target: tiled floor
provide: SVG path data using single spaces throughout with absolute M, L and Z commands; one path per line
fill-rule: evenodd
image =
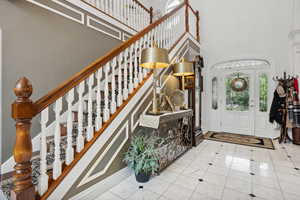
M 197 147 L 191 150 L 164 171 L 159 176 L 152 178 L 147 184 L 140 184 L 135 181 L 134 175 L 125 180 L 100 197 L 99 200 L 199 200 L 248 200 L 252 199 L 256 200 L 300 200 L 300 147 L 292 144 L 286 144 L 280 145 L 275 141 L 276 150 L 271 150 L 211 141 L 205 141 Z

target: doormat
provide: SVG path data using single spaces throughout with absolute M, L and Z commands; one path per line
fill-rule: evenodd
M 250 146 L 263 148 L 272 149 L 274 150 L 275 148 L 272 139 L 261 137 L 252 136 L 246 135 L 235 134 L 231 133 L 219 132 L 214 132 L 210 131 L 204 135 L 204 138 L 209 140 L 213 140 L 215 141 L 232 143 L 237 144 Z

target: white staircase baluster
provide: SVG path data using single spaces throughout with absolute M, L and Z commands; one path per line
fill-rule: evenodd
M 138 62 L 139 76 L 139 83 L 141 83 L 143 79 L 143 68 L 140 66 L 139 65 L 141 62 L 141 56 L 143 41 L 144 38 L 142 38 L 137 42 L 139 43 L 138 56 Z
M 149 33 L 144 36 L 144 40 L 142 41 L 144 41 L 142 50 L 145 48 L 147 48 L 147 41 L 150 41 L 148 39 Z M 145 78 L 147 75 L 147 69 L 145 68 L 143 68 L 143 77 Z
M 91 74 L 88 80 L 88 119 L 87 136 L 87 141 L 91 141 L 94 135 L 93 117 L 93 91 L 92 87 L 94 84 L 94 74 Z
M 108 14 L 112 16 L 114 16 L 114 8 L 113 7 L 114 1 L 110 0 L 108 2 Z
M 128 17 L 129 25 L 131 28 L 133 23 L 132 22 L 132 0 L 128 0 Z
M 135 28 L 138 32 L 139 29 L 138 28 L 138 22 L 137 11 L 137 7 L 135 3 L 133 4 L 134 10 L 134 22 Z
M 97 82 L 96 91 L 97 89 L 96 96 L 96 100 L 97 106 L 96 110 L 97 114 L 96 119 L 96 131 L 98 131 L 102 128 L 102 124 L 101 107 L 101 103 L 102 105 L 101 99 L 102 101 L 101 96 L 101 87 L 102 71 L 102 66 L 97 72 Z
M 111 0 L 105 0 L 105 10 L 103 10 L 107 13 L 109 13 L 109 1 Z
M 132 45 L 130 46 L 129 55 L 129 93 L 132 93 L 133 91 L 134 86 L 133 83 L 134 80 L 133 79 L 134 72 L 133 71 L 133 51 L 134 45 Z
M 74 152 L 72 140 L 73 128 L 73 117 L 72 104 L 74 100 L 74 89 L 71 89 L 68 93 L 67 100 L 68 104 L 68 108 L 67 113 L 68 111 L 67 124 L 67 140 L 66 157 L 66 164 L 69 165 L 70 165 L 74 158 Z
M 60 122 L 61 124 L 60 114 L 62 110 L 62 97 L 61 97 L 56 101 L 55 106 L 55 123 L 56 123 L 55 127 L 54 142 L 55 146 L 54 153 L 53 174 L 53 179 L 55 180 L 61 175 L 62 169 L 62 163 L 60 157 L 60 153 L 61 153 L 60 149 L 61 135 L 61 127 Z
M 108 81 L 109 76 L 108 78 L 108 76 L 110 64 L 108 62 L 105 66 L 104 71 L 105 69 L 105 81 L 104 98 L 105 105 L 104 108 L 104 122 L 107 122 L 108 121 L 110 117 L 109 102 L 109 98 Z
M 122 86 L 122 65 L 123 57 L 123 53 L 120 53 L 118 61 L 118 90 L 117 103 L 119 108 L 122 105 L 123 101 Z
M 126 8 L 125 16 L 124 16 L 126 19 L 126 24 L 130 26 L 130 5 L 129 0 L 125 0 L 125 7 L 126 5 L 125 10 Z
M 99 9 L 100 9 L 100 0 L 95 0 L 95 7 Z
M 123 100 L 125 101 L 128 97 L 128 49 L 129 51 L 128 47 L 125 51 L 124 60 L 123 67 L 124 65 L 124 81 L 123 96 Z
M 112 62 L 111 64 L 110 62 L 112 70 L 111 77 L 112 77 L 111 82 L 111 109 L 110 107 L 111 114 L 115 113 L 116 111 L 117 104 L 116 103 L 116 93 L 115 95 L 116 87 L 116 82 L 115 78 L 116 72 L 115 74 L 115 69 L 117 65 L 116 57 L 115 57 Z
M 138 40 L 135 44 L 135 48 L 134 59 L 134 88 L 138 88 L 137 87 L 139 83 L 139 80 L 138 75 L 139 77 L 138 72 L 138 49 L 139 45 L 138 44 Z
M 104 1 L 106 0 L 99 0 L 100 2 L 100 10 L 104 11 L 105 10 L 105 6 L 103 5 L 105 5 Z
M 76 144 L 76 152 L 81 152 L 84 147 L 84 143 L 83 130 L 84 132 L 83 125 L 83 102 L 83 95 L 85 88 L 85 81 L 83 81 L 79 84 L 78 91 L 79 98 L 78 103 L 78 132 Z
M 142 29 L 141 24 L 141 12 L 140 14 L 141 9 L 139 5 L 137 5 L 137 11 L 138 25 L 138 30 L 141 30 Z
M 47 154 L 47 145 L 46 138 L 47 134 L 46 129 L 49 116 L 49 111 L 48 107 L 42 111 L 41 116 L 41 133 L 40 138 L 41 136 L 40 151 L 40 174 L 38 184 L 38 192 L 41 197 L 48 189 L 48 180 L 49 178 L 47 174 L 47 158 L 46 160 Z

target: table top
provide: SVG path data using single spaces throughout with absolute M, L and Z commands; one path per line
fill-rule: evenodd
M 140 126 L 151 128 L 158 129 L 159 125 L 162 123 L 179 119 L 186 117 L 194 116 L 193 115 L 193 111 L 192 109 L 188 109 L 186 110 L 182 110 L 174 112 L 165 113 L 160 115 L 157 115 L 143 114 L 140 119 Z

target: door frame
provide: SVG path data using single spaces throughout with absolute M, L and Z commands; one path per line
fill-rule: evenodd
M 257 60 L 262 61 L 266 63 L 265 65 L 258 68 L 258 66 L 248 67 L 235 68 L 235 71 L 242 71 L 243 68 L 251 70 L 258 69 L 262 69 L 259 71 L 263 71 L 267 72 L 269 78 L 268 81 L 268 106 L 267 113 L 269 113 L 270 108 L 273 97 L 273 91 L 276 85 L 271 79 L 275 72 L 275 63 L 268 61 L 273 59 L 267 59 L 234 59 L 232 60 L 220 62 L 214 65 L 208 69 L 208 75 L 206 80 L 207 88 L 208 92 L 206 97 L 206 101 L 208 105 L 207 108 L 209 112 L 207 114 L 207 131 L 213 131 L 220 132 L 222 131 L 221 124 L 221 109 L 220 109 L 222 101 L 220 93 L 221 89 L 220 84 L 222 81 L 221 79 L 224 72 L 232 70 L 233 69 L 223 69 L 217 68 L 221 65 L 231 62 L 236 61 L 236 62 L 240 61 L 249 60 Z M 218 109 L 213 110 L 212 105 L 212 81 L 215 76 L 217 79 L 217 92 L 218 98 L 217 96 Z M 267 132 L 270 132 L 270 138 L 274 138 L 278 136 L 278 132 L 275 126 L 269 123 Z

